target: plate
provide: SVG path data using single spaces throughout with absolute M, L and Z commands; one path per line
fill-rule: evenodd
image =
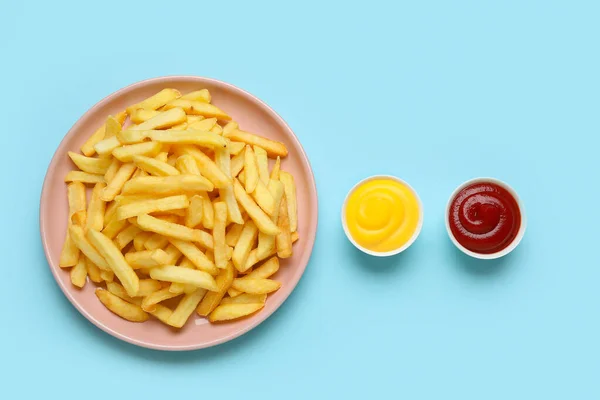
M 316 236 L 318 209 L 316 185 L 309 161 L 299 141 L 291 129 L 279 115 L 266 104 L 251 94 L 230 84 L 208 78 L 189 76 L 170 76 L 145 80 L 126 87 L 110 95 L 95 105 L 81 117 L 69 131 L 60 144 L 51 161 L 45 177 L 40 204 L 40 227 L 42 243 L 52 274 L 65 295 L 81 314 L 102 330 L 122 340 L 136 345 L 154 349 L 175 351 L 201 349 L 229 341 L 247 332 L 261 323 L 280 307 L 298 283 L 308 263 Z M 210 91 L 214 104 L 229 113 L 242 129 L 285 143 L 290 153 L 280 164 L 283 169 L 293 174 L 298 190 L 298 229 L 300 240 L 294 244 L 294 256 L 282 261 L 280 270 L 273 278 L 282 282 L 282 287 L 276 292 L 269 295 L 264 309 L 249 318 L 214 325 L 194 313 L 180 331 L 153 320 L 142 323 L 135 323 L 124 320 L 107 310 L 94 295 L 95 284 L 88 282 L 82 290 L 72 286 L 68 269 L 59 268 L 59 259 L 67 227 L 68 205 L 64 177 L 68 171 L 75 168 L 67 154 L 68 150 L 79 152 L 80 147 L 95 130 L 103 124 L 108 115 L 113 115 L 167 87 L 178 89 L 183 93 L 204 88 Z

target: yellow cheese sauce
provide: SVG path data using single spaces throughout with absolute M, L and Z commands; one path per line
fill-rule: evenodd
M 350 195 L 347 202 L 345 217 L 347 227 L 353 239 L 361 246 L 371 251 L 378 252 L 387 252 L 395 250 L 409 242 L 418 227 L 420 216 L 420 207 L 418 199 L 409 187 L 395 180 L 382 178 L 366 182 L 358 187 Z

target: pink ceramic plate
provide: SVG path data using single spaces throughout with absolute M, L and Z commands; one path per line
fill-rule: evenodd
M 252 95 L 232 85 L 212 79 L 188 76 L 173 76 L 152 79 L 136 83 L 120 90 L 103 99 L 82 116 L 66 135 L 56 152 L 49 166 L 42 191 L 40 210 L 40 226 L 42 242 L 50 268 L 58 284 L 71 303 L 90 321 L 109 334 L 136 345 L 162 350 L 188 350 L 204 348 L 222 343 L 237 337 L 255 327 L 272 314 L 292 292 L 304 272 L 313 248 L 317 225 L 317 193 L 313 174 L 307 157 L 299 141 L 285 121 L 267 105 Z M 74 168 L 67 154 L 68 151 L 77 151 L 89 136 L 103 123 L 108 115 L 114 115 L 127 107 L 148 97 L 166 87 L 176 88 L 183 93 L 204 88 L 211 92 L 214 104 L 226 111 L 239 123 L 241 128 L 285 143 L 289 150 L 289 156 L 282 161 L 282 168 L 293 174 L 298 190 L 299 241 L 295 244 L 293 257 L 282 262 L 281 267 L 275 278 L 283 283 L 281 289 L 270 295 L 263 310 L 249 318 L 229 323 L 212 325 L 194 313 L 186 325 L 180 330 L 172 329 L 155 320 L 139 323 L 128 322 L 111 313 L 99 302 L 94 293 L 95 284 L 88 282 L 82 291 L 71 285 L 69 271 L 59 268 L 59 258 L 67 226 L 68 205 L 66 195 L 66 185 L 63 180 L 66 173 Z

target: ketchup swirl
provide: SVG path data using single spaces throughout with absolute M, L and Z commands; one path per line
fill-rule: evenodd
M 509 246 L 518 234 L 521 224 L 521 215 L 517 201 L 506 189 L 494 183 L 486 182 L 473 184 L 464 188 L 456 195 L 451 204 L 449 216 L 450 227 L 453 235 L 462 246 L 471 251 L 482 254 L 489 254 L 498 252 Z

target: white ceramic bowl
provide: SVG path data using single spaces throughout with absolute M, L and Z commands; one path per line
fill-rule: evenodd
M 514 189 L 504 182 L 495 178 L 482 177 L 469 180 L 457 187 L 450 197 L 446 206 L 445 223 L 448 235 L 455 246 L 464 253 L 472 257 L 485 260 L 496 259 L 505 256 L 514 250 L 522 240 L 526 229 L 527 223 L 524 206 Z M 460 191 L 466 187 L 478 183 L 492 183 L 504 188 L 513 196 L 517 203 L 521 216 L 521 224 L 517 235 L 510 244 L 509 246 L 495 253 L 485 254 L 477 253 L 469 250 L 460 244 L 454 236 L 451 230 L 449 220 L 450 209 L 453 201 Z
M 423 205 L 416 191 L 405 181 L 394 176 L 386 175 L 374 175 L 360 181 L 349 191 L 344 201 L 341 214 L 342 224 L 345 234 L 349 241 L 359 250 L 369 255 L 379 257 L 386 257 L 396 255 L 402 252 L 411 246 L 415 242 L 421 231 L 423 223 Z M 363 184 L 376 179 L 389 179 L 401 183 L 411 190 L 417 201 L 419 208 L 419 220 L 415 231 L 410 239 L 402 246 L 400 248 L 385 252 L 377 252 L 365 248 L 356 242 L 349 231 L 346 220 L 346 209 L 349 197 L 357 188 Z

